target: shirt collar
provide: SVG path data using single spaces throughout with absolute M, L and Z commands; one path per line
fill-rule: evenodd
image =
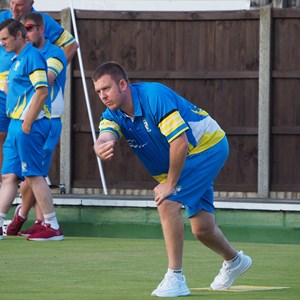
M 50 41 L 46 39 L 46 40 L 43 46 L 40 50 L 44 55 L 46 54 L 50 44 Z
M 134 110 L 134 118 L 142 116 L 142 112 L 140 100 L 140 95 L 139 97 L 138 90 L 132 85 L 130 85 L 132 99 Z
M 24 56 L 33 46 L 31 43 L 27 43 L 24 47 L 19 54 L 20 55 L 15 55 L 12 59 L 12 61 L 17 60 L 15 59 L 20 58 Z

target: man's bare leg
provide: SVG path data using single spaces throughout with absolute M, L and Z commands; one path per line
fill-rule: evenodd
M 2 182 L 0 190 L 0 239 L 2 239 L 2 227 L 7 214 L 16 196 L 18 189 L 18 184 L 19 180 L 15 174 L 11 173 L 12 174 L 3 174 L 2 177 Z
M 173 201 L 165 200 L 158 206 L 158 210 L 160 217 L 164 238 L 167 253 L 168 257 L 168 267 L 174 270 L 178 270 L 182 268 L 183 244 L 184 226 L 180 210 L 182 206 L 181 204 Z
M 2 169 L 3 157 L 3 147 L 7 134 L 7 132 L 0 132 L 0 170 Z M 0 173 L 0 183 L 2 180 L 2 176 Z
M 234 258 L 237 254 L 237 252 L 228 241 L 223 234 L 220 229 L 216 226 L 215 222 L 215 218 L 214 214 L 202 210 L 194 216 L 190 218 L 191 228 L 192 226 L 192 231 L 197 240 L 203 243 L 204 245 L 223 257 L 224 260 L 229 260 Z
M 20 189 L 22 197 L 22 204 L 20 211 L 20 215 L 26 217 L 28 216 L 30 209 L 31 209 L 33 205 L 34 207 L 36 217 L 36 219 L 41 220 L 43 220 L 43 214 L 39 206 L 36 201 L 34 194 L 31 188 L 27 182 L 26 180 L 20 184 Z

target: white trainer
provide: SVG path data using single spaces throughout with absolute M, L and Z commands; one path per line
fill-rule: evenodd
M 239 253 L 240 258 L 240 262 L 235 268 L 231 268 L 226 261 L 224 261 L 219 273 L 214 279 L 210 286 L 212 290 L 225 290 L 230 288 L 237 277 L 241 275 L 245 272 L 250 268 L 252 264 L 252 259 L 248 256 L 246 254 L 245 256 L 241 250 Z
M 162 297 L 173 297 L 186 296 L 190 295 L 190 291 L 186 285 L 186 281 L 184 276 L 182 276 L 182 280 L 179 279 L 175 276 L 168 275 L 166 274 L 164 278 L 158 286 L 151 294 L 151 296 Z

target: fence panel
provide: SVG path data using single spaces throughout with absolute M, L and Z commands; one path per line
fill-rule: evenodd
M 227 164 L 216 181 L 216 188 L 220 190 L 232 190 L 255 191 L 257 178 L 257 129 L 258 37 L 259 15 L 257 11 L 227 12 L 210 13 L 204 12 L 187 13 L 111 12 L 97 12 L 77 11 L 79 36 L 88 83 L 95 126 L 98 126 L 99 117 L 104 108 L 93 91 L 90 75 L 97 66 L 107 60 L 117 60 L 128 70 L 131 81 L 159 81 L 171 87 L 197 105 L 205 109 L 218 121 L 228 134 L 231 150 L 231 154 Z M 73 157 L 73 186 L 78 187 L 99 187 L 100 183 L 96 161 L 92 154 L 92 140 L 86 112 L 83 103 L 78 62 L 74 62 L 74 90 Z M 128 148 L 125 143 L 121 142 L 114 161 L 103 164 L 108 188 L 122 188 L 127 189 L 152 188 L 154 182 Z M 83 157 L 89 158 L 88 164 Z

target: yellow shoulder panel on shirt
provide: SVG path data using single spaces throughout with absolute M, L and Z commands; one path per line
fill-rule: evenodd
M 35 71 L 29 75 L 30 80 L 32 84 L 35 88 L 38 86 L 47 86 L 48 88 L 48 82 L 46 72 L 45 70 L 37 70 Z
M 68 31 L 64 30 L 60 36 L 55 42 L 55 45 L 59 47 L 63 47 L 62 48 L 67 46 L 71 44 L 75 41 L 73 37 Z
M 178 111 L 175 111 L 169 115 L 161 121 L 158 125 L 163 135 L 167 136 L 173 131 L 177 128 L 184 124 L 184 121 Z
M 48 68 L 56 74 L 56 76 L 63 70 L 64 66 L 62 62 L 58 59 L 54 57 L 50 57 L 52 58 L 47 59 L 47 64 Z

